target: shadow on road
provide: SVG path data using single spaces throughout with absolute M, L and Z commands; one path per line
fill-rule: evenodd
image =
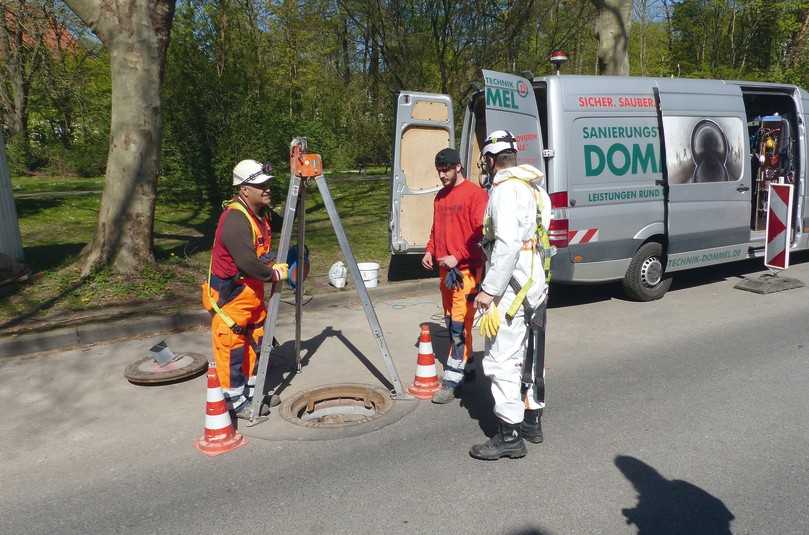
M 388 268 L 387 280 L 393 282 L 397 281 L 414 280 L 433 278 L 437 278 L 438 274 L 438 269 L 430 270 L 425 270 L 421 265 L 422 255 L 401 255 L 395 254 L 390 257 Z
M 385 376 L 340 330 L 334 330 L 332 326 L 328 326 L 318 334 L 308 339 L 301 340 L 301 364 L 302 370 L 309 365 L 311 359 L 328 338 L 336 338 L 345 345 L 380 383 L 388 390 L 392 390 L 393 386 Z M 290 340 L 274 348 L 271 353 L 270 366 L 267 377 L 265 392 L 273 392 L 279 395 L 290 385 L 296 375 L 297 369 L 294 352 L 295 348 L 295 340 Z
M 472 361 L 471 368 L 475 373 L 475 379 L 471 381 L 465 381 L 460 388 L 459 396 L 461 407 L 465 408 L 472 419 L 477 421 L 482 431 L 488 436 L 493 436 L 497 430 L 497 420 L 493 412 L 494 402 L 491 392 L 491 381 L 484 376 L 481 363 L 484 353 L 483 351 L 478 351 L 471 354 Z M 445 326 L 434 322 L 426 322 L 430 329 L 434 354 L 437 360 L 445 367 L 449 350 L 449 335 Z M 414 345 L 418 348 L 418 339 Z
M 682 271 L 673 274 L 674 278 L 670 292 L 674 292 L 733 279 L 741 280 L 744 276 L 762 271 L 764 267 L 760 258 Z M 601 284 L 585 285 L 551 284 L 549 295 L 549 308 L 560 308 L 587 304 L 614 299 L 626 300 L 620 281 Z M 797 265 L 809 261 L 809 250 L 791 254 L 790 265 Z
M 735 518 L 722 501 L 689 482 L 678 480 L 668 480 L 652 467 L 636 458 L 620 455 L 615 458 L 614 464 L 632 484 L 638 494 L 638 502 L 635 507 L 621 509 L 627 523 L 638 527 L 638 535 L 670 535 L 679 534 L 700 535 L 731 535 L 730 523 Z
M 532 526 L 504 532 L 507 535 L 552 535 L 552 533 L 544 528 Z

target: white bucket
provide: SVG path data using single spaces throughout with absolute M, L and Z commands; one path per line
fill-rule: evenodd
M 379 264 L 375 262 L 364 262 L 362 263 L 358 263 L 358 267 L 366 288 L 378 287 Z

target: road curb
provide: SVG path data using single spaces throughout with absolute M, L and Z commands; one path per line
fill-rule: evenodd
M 177 332 L 210 325 L 210 314 L 198 309 L 190 312 L 177 311 L 169 314 L 151 313 L 147 315 L 124 313 L 112 318 L 104 319 L 90 319 L 83 323 L 50 329 L 44 328 L 35 331 L 0 336 L 0 359 L 59 350 L 68 350 L 98 344 L 119 341 L 124 339 L 163 333 Z M 381 300 L 406 295 L 420 294 L 429 290 L 434 292 L 437 282 L 433 279 L 421 279 L 414 281 L 399 282 L 369 289 L 369 294 L 373 302 L 377 303 Z M 313 295 L 304 308 L 304 316 L 307 310 L 314 310 L 348 304 L 360 304 L 355 290 L 351 287 L 345 290 Z M 290 294 L 281 296 L 284 301 L 295 298 Z

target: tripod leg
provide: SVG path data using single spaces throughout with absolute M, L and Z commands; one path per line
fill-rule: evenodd
M 278 313 L 280 306 L 280 298 L 281 290 L 280 283 L 274 283 L 266 318 L 264 324 L 264 333 L 257 365 L 257 377 L 253 402 L 251 424 L 258 417 L 262 401 L 265 394 L 267 373 L 270 365 L 270 355 L 275 334 Z M 287 256 L 293 227 L 298 197 L 301 184 L 300 178 L 292 175 L 286 202 L 283 223 L 278 249 L 278 258 L 281 262 Z
M 324 176 L 320 175 L 316 180 L 317 185 L 328 213 L 348 268 L 361 301 L 368 322 L 388 370 L 389 376 L 394 387 L 396 398 L 408 398 L 404 391 L 397 371 L 389 351 L 382 329 L 366 288 L 347 238 Z
M 295 354 L 297 373 L 302 372 L 301 355 L 301 335 L 302 313 L 302 305 L 304 281 L 304 262 L 305 218 L 305 199 L 306 191 L 305 184 L 301 184 L 298 200 L 298 219 L 297 268 L 297 278 L 295 288 L 295 313 L 296 319 L 295 350 Z

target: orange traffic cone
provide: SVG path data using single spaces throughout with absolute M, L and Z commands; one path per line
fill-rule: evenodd
M 422 324 L 419 342 L 419 351 L 417 361 L 417 368 L 415 378 L 413 384 L 408 388 L 408 392 L 418 399 L 431 399 L 433 394 L 440 389 L 440 383 L 438 379 L 429 328 L 428 324 Z
M 204 435 L 194 443 L 195 447 L 206 455 L 213 456 L 231 451 L 247 443 L 247 439 L 236 431 L 233 427 L 227 405 L 224 398 L 220 382 L 217 375 L 215 362 L 209 362 L 205 424 Z

